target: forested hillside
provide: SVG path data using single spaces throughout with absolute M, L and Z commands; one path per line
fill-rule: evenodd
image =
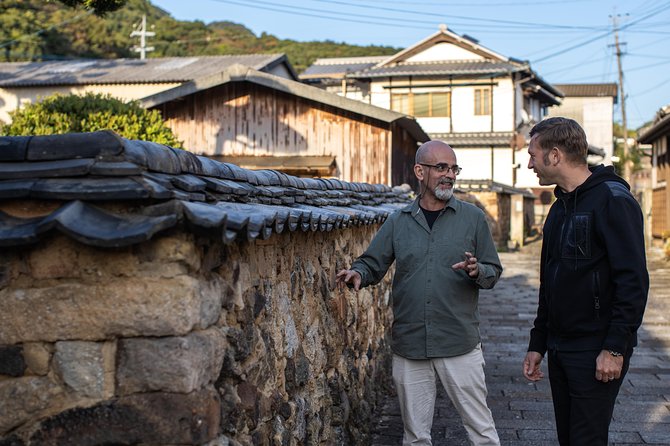
M 146 13 L 148 30 L 157 33 L 147 43 L 156 49 L 146 57 L 210 55 L 256 53 L 285 53 L 298 72 L 303 70 L 319 57 L 335 57 L 394 54 L 398 48 L 375 46 L 362 47 L 329 41 L 301 42 L 283 39 L 263 32 L 259 37 L 242 24 L 225 22 L 177 21 L 166 12 L 144 0 L 130 0 L 119 10 L 100 17 L 85 9 L 68 7 L 59 2 L 47 2 L 40 0 L 0 0 L 0 61 L 51 60 L 81 58 L 127 58 L 140 57 L 131 48 L 138 43 L 138 39 L 129 36 L 141 21 L 142 15 Z

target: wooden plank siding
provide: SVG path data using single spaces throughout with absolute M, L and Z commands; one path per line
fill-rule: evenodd
M 334 156 L 339 170 L 338 178 L 346 181 L 389 184 L 409 183 L 414 177 L 412 169 L 416 140 L 397 124 L 385 122 L 249 82 L 230 82 L 156 106 L 160 109 L 167 124 L 188 149 L 197 154 L 208 155 L 282 156 L 295 155 Z
M 653 189 L 652 196 L 652 237 L 661 238 L 668 231 L 670 231 L 670 197 L 667 184 Z
M 391 176 L 393 185 L 397 185 L 405 183 L 409 184 L 418 194 L 418 181 L 414 173 L 415 155 L 418 148 L 416 140 L 404 129 L 400 127 L 397 123 L 393 123 L 392 140 L 392 161 Z
M 655 143 L 656 180 L 658 187 L 654 188 L 652 194 L 652 235 L 659 238 L 667 235 L 670 230 L 670 150 L 668 147 L 670 144 L 670 136 L 665 135 L 659 138 Z

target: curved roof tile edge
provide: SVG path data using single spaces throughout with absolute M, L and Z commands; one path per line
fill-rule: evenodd
M 58 231 L 84 244 L 103 248 L 128 246 L 149 240 L 156 234 L 178 225 L 192 231 L 230 243 L 236 240 L 265 239 L 276 233 L 300 231 L 324 231 L 383 222 L 391 212 L 405 206 L 410 199 L 409 187 L 391 187 L 379 184 L 353 183 L 335 179 L 302 179 L 274 171 L 252 171 L 156 143 L 124 139 L 110 131 L 88 133 L 23 137 L 0 137 L 0 199 L 59 200 L 64 204 L 46 215 L 22 219 L 0 210 L 0 246 L 21 246 L 35 243 L 48 234 Z M 108 210 L 104 203 L 121 203 L 132 202 L 131 213 Z

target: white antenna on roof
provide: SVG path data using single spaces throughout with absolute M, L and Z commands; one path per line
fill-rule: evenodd
M 140 59 L 146 59 L 146 53 L 154 50 L 155 48 L 152 46 L 146 46 L 146 37 L 151 37 L 155 36 L 155 33 L 146 31 L 146 14 L 144 14 L 142 18 L 140 29 L 135 31 L 131 32 L 130 37 L 140 36 L 140 46 L 134 46 L 133 51 L 140 53 Z

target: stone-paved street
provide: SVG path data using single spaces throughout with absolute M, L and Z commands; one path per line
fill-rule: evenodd
M 514 253 L 502 253 L 501 257 L 505 270 L 502 278 L 493 290 L 482 292 L 480 296 L 481 328 L 484 344 L 489 401 L 503 445 L 516 446 L 557 445 L 549 385 L 544 362 L 545 379 L 536 384 L 527 382 L 521 375 L 521 365 L 527 346 L 528 334 L 536 308 L 538 280 L 539 242 L 535 242 Z M 618 398 L 610 431 L 610 444 L 614 446 L 635 445 L 670 445 L 670 262 L 663 261 L 660 249 L 654 247 L 647 252 L 651 281 L 651 290 L 642 328 L 639 332 L 639 342 Z M 433 445 L 438 446 L 469 445 L 459 417 L 443 391 L 438 397 L 433 432 Z M 400 446 L 402 438 L 402 423 L 395 395 L 389 395 L 382 414 L 375 429 L 373 446 Z

